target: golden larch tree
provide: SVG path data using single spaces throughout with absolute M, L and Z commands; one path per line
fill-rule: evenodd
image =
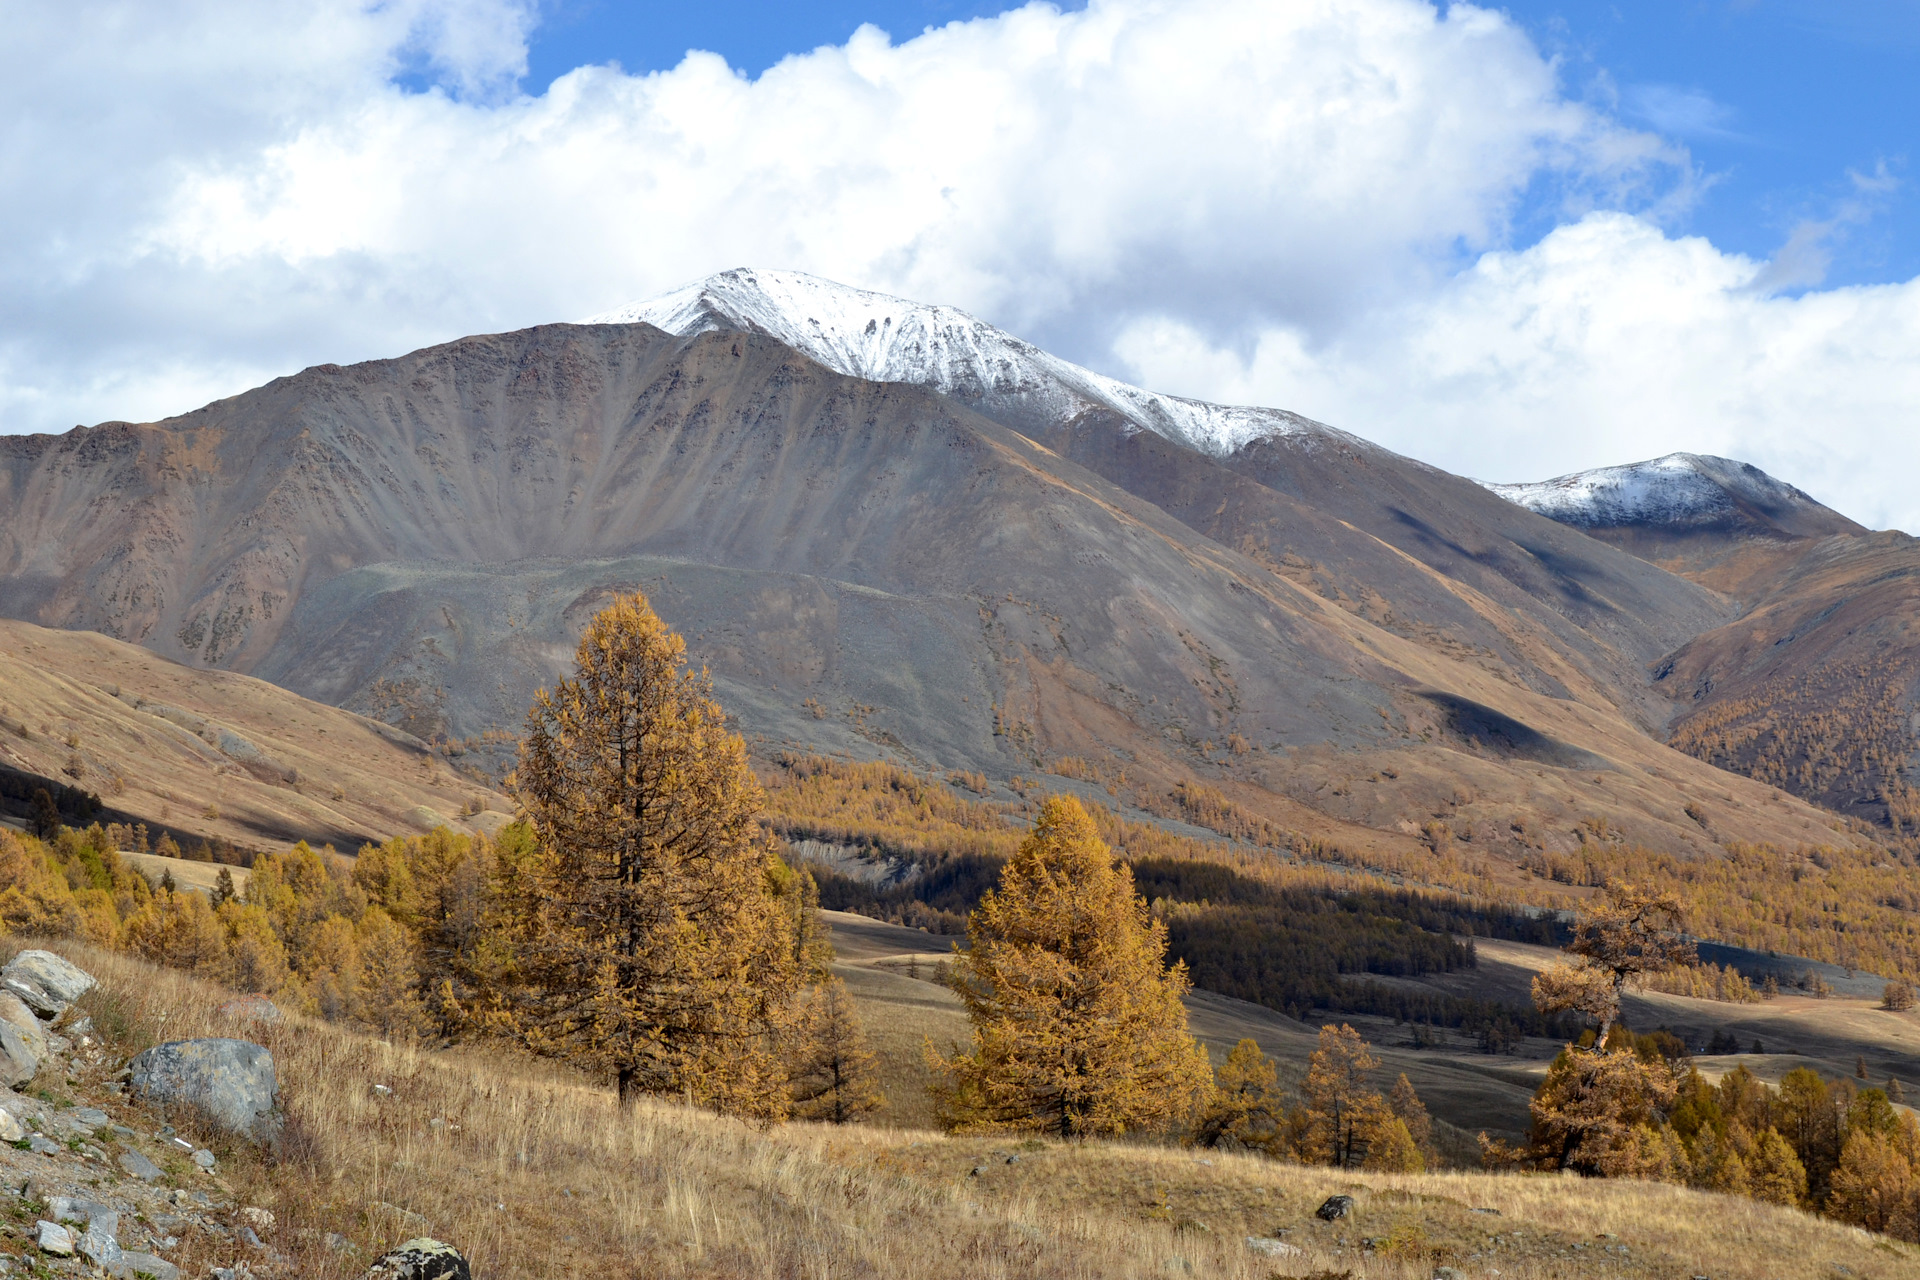
M 773 1043 L 798 984 L 792 917 L 778 901 L 774 857 L 755 817 L 763 799 L 739 736 L 729 730 L 705 672 L 687 669 L 684 644 L 638 594 L 617 597 L 591 621 L 577 649 L 577 673 L 536 697 L 512 786 L 535 835 L 531 848 L 503 848 L 494 876 L 492 915 L 503 987 L 492 1017 L 532 1049 L 611 1075 L 624 1102 L 644 1093 L 667 1093 L 730 1114 L 777 1120 L 789 1107 L 786 1073 Z
M 1262 1052 L 1254 1039 L 1241 1039 L 1215 1072 L 1214 1087 L 1193 1129 L 1193 1141 L 1201 1147 L 1243 1147 L 1278 1156 L 1285 1138 L 1285 1105 L 1274 1061 Z
M 946 1058 L 928 1048 L 929 1057 L 946 1076 L 934 1089 L 943 1116 L 952 1127 L 1025 1129 L 1068 1137 L 1125 1132 L 1185 1115 L 1210 1083 L 1210 1064 L 1188 1031 L 1182 998 L 1190 986 L 1184 964 L 1166 965 L 1167 933 L 1135 891 L 1131 869 L 1116 862 L 1085 809 L 1074 798 L 1054 795 L 1044 803 L 1031 832 L 969 918 L 969 950 L 957 953 L 948 979 L 967 1009 L 975 1033 L 972 1051 Z
M 1403 1171 L 1417 1170 L 1425 1164 L 1406 1124 L 1370 1081 L 1379 1064 L 1364 1039 L 1348 1025 L 1323 1026 L 1302 1089 L 1306 1104 L 1302 1116 L 1300 1154 L 1308 1162 Z M 1419 1102 L 1408 1082 L 1404 1095 L 1415 1105 Z
M 1544 1012 L 1567 1011 L 1579 1013 L 1597 1022 L 1595 1048 L 1604 1047 L 1618 1013 L 1621 990 L 1641 976 L 1695 963 L 1695 949 L 1682 935 L 1683 908 L 1675 894 L 1646 891 L 1627 884 L 1609 883 L 1600 899 L 1582 911 L 1566 950 L 1575 961 L 1550 967 L 1533 980 L 1534 1003 Z
M 794 1049 L 792 1075 L 795 1112 L 802 1118 L 844 1124 L 884 1105 L 886 1099 L 879 1086 L 877 1062 L 864 1033 L 851 996 L 842 980 L 830 977 L 811 989 L 803 1000 L 793 1034 Z
M 1575 960 L 1543 970 L 1532 982 L 1533 1001 L 1544 1012 L 1576 1012 L 1596 1022 L 1595 1038 L 1590 1049 L 1570 1044 L 1555 1061 L 1532 1102 L 1532 1158 L 1539 1163 L 1599 1176 L 1671 1177 L 1684 1158 L 1664 1120 L 1680 1084 L 1662 1060 L 1637 1054 L 1628 1035 L 1612 1037 L 1623 988 L 1645 975 L 1695 962 L 1694 947 L 1682 936 L 1683 912 L 1677 897 L 1610 882 L 1600 899 L 1583 910 L 1567 948 Z

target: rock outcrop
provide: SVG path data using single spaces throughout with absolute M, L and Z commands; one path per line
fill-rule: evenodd
M 55 1022 L 83 995 L 98 984 L 91 975 L 54 953 L 35 949 L 21 952 L 0 971 L 0 988 L 14 995 L 41 1018 Z

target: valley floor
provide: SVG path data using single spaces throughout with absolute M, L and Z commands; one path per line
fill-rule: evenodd
M 1529 1123 L 1527 1105 L 1562 1042 L 1536 1037 L 1521 1040 L 1513 1054 L 1486 1054 L 1463 1032 L 1440 1030 L 1432 1047 L 1414 1047 L 1412 1028 L 1388 1018 L 1318 1013 L 1305 1023 L 1247 1002 L 1197 990 L 1187 1000 L 1191 1028 L 1219 1061 L 1240 1038 L 1252 1038 L 1280 1064 L 1283 1082 L 1297 1084 L 1324 1022 L 1348 1022 L 1368 1040 L 1382 1063 L 1382 1084 L 1405 1072 L 1438 1122 L 1441 1150 L 1459 1162 L 1477 1160 L 1476 1133 L 1518 1141 Z M 1695 1057 L 1695 1064 L 1711 1081 L 1740 1063 L 1773 1084 L 1796 1067 L 1811 1067 L 1827 1078 L 1853 1076 L 1864 1058 L 1872 1086 L 1896 1077 L 1910 1091 L 1920 1084 L 1920 1014 L 1886 1012 L 1867 999 L 1786 995 L 1757 1004 L 1737 1004 L 1639 991 L 1625 1000 L 1625 1020 L 1638 1031 L 1666 1027 L 1700 1046 L 1722 1031 L 1748 1046 L 1758 1040 L 1768 1053 Z M 959 1002 L 939 984 L 936 966 L 955 940 L 842 912 L 826 912 L 839 961 L 835 968 L 859 1000 L 888 1079 L 910 1087 L 893 1088 L 880 1122 L 916 1126 L 929 1124 L 921 1046 L 928 1037 L 942 1048 L 969 1035 Z M 1549 948 L 1477 939 L 1478 967 L 1419 979 L 1374 980 L 1525 1005 L 1532 975 L 1561 954 Z

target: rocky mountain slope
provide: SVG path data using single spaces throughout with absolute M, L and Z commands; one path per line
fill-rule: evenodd
M 1488 485 L 1490 490 L 1729 596 L 1740 606 L 1739 617 L 1693 637 L 1654 666 L 1655 684 L 1681 708 L 1668 738 L 1677 748 L 1906 837 L 1920 830 L 1920 645 L 1920 542 L 1898 531 L 1872 532 L 1749 464 L 1676 453 L 1654 461 L 1569 475 L 1534 485 Z
M 1270 820 L 1343 844 L 1431 845 L 1433 823 L 1503 857 L 1539 846 L 1571 848 L 1598 829 L 1669 848 L 1705 850 L 1721 839 L 1836 840 L 1829 817 L 1666 749 L 1654 737 L 1674 706 L 1648 672 L 1666 655 L 1737 615 L 1728 597 L 1432 467 L 1287 414 L 1221 410 L 1240 425 L 1208 434 L 1174 401 L 1099 379 L 951 311 L 738 273 L 638 311 L 660 321 L 553 326 L 465 340 L 351 368 L 324 365 L 161 424 L 110 423 L 56 437 L 0 437 L 0 612 L 50 626 L 97 630 L 197 666 L 242 671 L 434 739 L 516 729 L 532 690 L 564 670 L 583 620 L 612 589 L 643 588 L 704 662 L 756 747 L 889 756 L 920 769 L 976 769 L 996 779 L 1061 768 L 1115 797 L 1204 777 Z

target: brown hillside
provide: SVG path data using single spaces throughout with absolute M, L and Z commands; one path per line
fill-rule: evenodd
M 425 745 L 383 724 L 307 700 L 260 680 L 223 671 L 190 669 L 139 647 L 92 633 L 53 630 L 0 619 L 0 764 L 95 791 L 109 807 L 180 832 L 222 837 L 246 847 L 304 839 L 351 849 L 365 841 L 447 825 L 503 822 L 510 803 L 488 786 L 454 774 Z M 463 823 L 460 815 L 477 801 L 491 809 Z
M 1920 711 L 1920 542 L 1898 531 L 1822 540 L 1807 547 L 1735 623 L 1702 634 L 1661 663 L 1656 676 L 1688 710 L 1671 726 L 1671 745 L 1724 768 L 1743 773 L 1837 811 L 1912 836 L 1920 822 L 1920 799 L 1912 787 L 1920 753 L 1914 718 Z

